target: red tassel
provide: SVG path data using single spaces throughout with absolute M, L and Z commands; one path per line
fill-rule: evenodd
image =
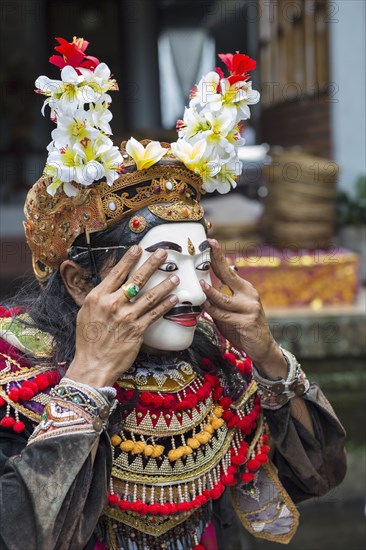
M 236 358 L 234 354 L 229 352 L 227 352 L 223 354 L 224 359 L 225 359 L 231 363 L 235 365 L 236 363 Z
M 261 463 L 265 463 L 268 462 L 268 457 L 267 455 L 263 453 L 260 453 L 256 455 L 255 459 Z
M 108 503 L 113 506 L 118 505 L 119 499 L 117 495 L 115 494 L 108 494 Z
M 223 388 L 221 387 L 216 387 L 213 393 L 213 400 L 216 401 L 217 401 L 222 397 L 223 393 Z
M 142 392 L 139 399 L 142 404 L 146 405 L 150 405 L 152 402 L 152 394 L 148 392 Z
M 9 399 L 10 399 L 14 402 L 18 402 L 19 398 L 19 390 L 18 388 L 14 388 L 10 390 L 8 394 Z
M 47 376 L 44 374 L 38 374 L 34 380 L 34 381 L 40 391 L 47 389 L 49 386 L 49 382 Z
M 174 397 L 171 395 L 166 395 L 164 398 L 163 407 L 167 409 L 171 409 L 173 407 L 174 403 Z
M 243 473 L 242 473 L 240 477 L 241 479 L 244 483 L 248 483 L 252 481 L 253 481 L 254 477 L 255 477 L 253 473 L 245 472 Z
M 199 545 L 195 545 L 193 548 L 193 550 L 205 550 L 205 547 L 201 544 L 197 544 Z
M 221 481 L 224 485 L 228 486 L 232 486 L 237 484 L 237 480 L 236 479 L 233 475 L 229 474 L 228 474 L 221 477 Z
M 201 402 L 202 401 L 206 398 L 206 390 L 205 386 L 203 386 L 199 388 L 196 393 L 197 400 Z
M 232 403 L 234 401 L 231 398 L 227 397 L 223 397 L 219 402 L 220 406 L 224 408 L 224 409 L 228 409 Z
M 248 461 L 247 466 L 248 470 L 252 471 L 253 472 L 259 469 L 261 465 L 259 461 L 255 459 L 252 459 Z
M 152 398 L 152 404 L 155 408 L 159 408 L 162 406 L 163 402 L 163 397 L 158 395 L 154 395 L 153 393 Z
M 263 434 L 262 439 L 264 444 L 266 444 L 268 442 L 268 438 L 267 434 Z
M 231 461 L 233 465 L 238 465 L 236 466 L 243 464 L 246 458 L 246 453 L 238 453 L 237 455 L 232 457 Z
M 16 421 L 13 425 L 13 431 L 16 433 L 22 433 L 25 429 L 25 424 L 21 421 Z
M 51 385 L 55 385 L 60 381 L 61 377 L 60 373 L 56 370 L 54 370 L 46 373 L 46 375 L 48 378 L 49 382 Z
M 126 510 L 130 509 L 130 503 L 124 500 L 119 500 L 118 505 L 119 508 L 123 511 L 128 511 Z
M 4 399 L 0 396 L 0 407 L 5 405 L 5 403 L 6 403 Z
M 13 427 L 15 423 L 15 419 L 11 417 L 4 417 L 0 422 L 0 426 L 4 427 L 5 428 L 11 428 Z
M 33 398 L 34 397 L 34 393 L 30 388 L 26 387 L 21 387 L 19 390 L 19 399 L 23 401 L 27 401 Z
M 213 499 L 217 499 L 221 496 L 225 489 L 225 488 L 224 484 L 220 481 L 211 491 L 211 498 Z
M 27 380 L 22 383 L 23 388 L 24 387 L 26 387 L 32 390 L 34 394 L 38 393 L 39 389 L 36 383 Z
M 193 502 L 182 502 L 177 505 L 179 512 L 187 512 L 194 508 L 195 506 Z

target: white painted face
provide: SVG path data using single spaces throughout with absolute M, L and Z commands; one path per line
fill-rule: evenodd
M 201 306 L 206 298 L 199 282 L 200 278 L 211 283 L 209 272 L 210 264 L 210 251 L 204 228 L 200 223 L 187 222 L 162 224 L 151 229 L 142 239 L 139 243 L 143 250 L 140 260 L 131 273 L 138 269 L 156 249 L 161 248 L 168 250 L 168 255 L 166 260 L 152 276 L 140 292 L 141 295 L 174 273 L 180 277 L 180 283 L 173 291 L 178 297 L 180 301 L 166 315 L 155 322 L 146 330 L 143 341 L 145 345 L 160 350 L 178 351 L 188 348 L 192 343 L 197 322 L 197 318 L 201 311 Z

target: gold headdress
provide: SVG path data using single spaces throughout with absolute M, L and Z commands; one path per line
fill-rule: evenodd
M 258 102 L 259 94 L 252 90 L 247 71 L 255 67 L 255 63 L 241 53 L 220 55 L 231 75 L 225 78 L 220 68 L 203 77 L 192 93 L 189 107 L 185 111 L 184 118 L 177 123 L 179 139 L 171 144 L 145 140 L 140 142 L 132 138 L 117 148 L 110 139 L 111 129 L 109 125 L 112 116 L 109 110 L 111 99 L 107 91 L 119 89 L 106 64 L 93 57 L 85 55 L 86 41 L 74 38 L 72 44 L 57 38 L 60 45 L 55 48 L 62 56 L 52 56 L 49 61 L 61 68 L 61 80 L 51 80 L 43 75 L 36 80 L 37 92 L 46 96 L 42 112 L 47 104 L 51 109 L 51 117 L 57 125 L 48 148 L 49 153 L 43 176 L 39 179 L 28 193 L 24 210 L 26 218 L 24 225 L 27 242 L 31 249 L 35 275 L 42 283 L 67 258 L 69 248 L 80 234 L 101 231 L 145 207 L 165 221 L 195 221 L 203 219 L 203 210 L 199 203 L 202 193 L 214 191 L 227 192 L 236 185 L 235 178 L 240 174 L 241 166 L 235 150 L 243 141 L 240 136 L 240 121 L 250 116 L 248 105 Z M 137 215 L 129 229 L 139 232 L 139 222 Z

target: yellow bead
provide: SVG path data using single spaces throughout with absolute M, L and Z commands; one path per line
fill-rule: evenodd
M 189 455 L 192 454 L 193 451 L 191 447 L 187 445 L 186 445 L 182 447 L 184 449 L 184 453 L 185 455 Z
M 197 433 L 196 437 L 198 441 L 202 444 L 205 444 L 210 440 L 211 436 L 211 435 L 207 433 L 202 433 L 202 432 L 198 434 Z
M 112 445 L 116 447 L 119 446 L 122 441 L 121 437 L 117 434 L 116 434 L 111 437 L 111 441 Z
M 171 461 L 175 461 L 182 457 L 183 455 L 183 450 L 179 447 L 180 448 L 170 450 L 168 454 L 168 459 Z
M 188 446 L 192 448 L 193 449 L 197 449 L 200 445 L 200 443 L 197 438 L 189 438 L 187 441 Z
M 153 449 L 154 449 L 152 455 L 150 455 L 154 458 L 156 458 L 162 455 L 165 449 L 164 446 L 160 445 L 155 445 Z
M 142 454 L 146 446 L 146 444 L 141 441 L 137 441 L 139 442 L 136 442 L 131 452 L 135 455 L 136 454 Z
M 208 433 L 212 434 L 214 430 L 211 424 L 206 424 L 204 427 L 204 431 L 208 432 Z
M 220 418 L 221 417 L 223 413 L 223 408 L 219 405 L 214 408 L 213 413 L 217 418 Z
M 128 441 L 123 441 L 120 445 L 120 449 L 123 451 L 128 452 L 132 451 L 133 447 L 134 449 L 135 443 L 131 440 L 126 440 Z
M 145 449 L 144 449 L 143 453 L 145 457 L 149 457 L 153 455 L 154 449 L 155 448 L 151 445 L 146 445 Z
M 224 422 L 222 418 L 217 418 L 212 421 L 212 427 L 216 430 L 220 428 L 223 424 L 223 422 Z

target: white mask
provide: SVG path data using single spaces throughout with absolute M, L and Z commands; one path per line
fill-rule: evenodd
M 174 306 L 178 311 L 173 311 L 175 317 L 167 318 L 169 313 L 155 322 L 146 330 L 143 340 L 144 344 L 154 349 L 172 351 L 179 351 L 188 348 L 192 343 L 197 322 L 197 318 L 201 310 L 201 306 L 206 299 L 205 295 L 200 284 L 200 279 L 211 282 L 209 271 L 210 261 L 210 252 L 204 227 L 199 223 L 189 222 L 183 223 L 167 223 L 152 228 L 142 239 L 139 243 L 143 250 L 139 262 L 130 273 L 137 270 L 151 255 L 158 248 L 164 248 L 168 250 L 168 255 L 165 261 L 140 291 L 140 296 L 145 292 L 155 286 L 174 273 L 180 277 L 179 285 L 171 291 L 178 296 L 179 302 Z M 170 249 L 167 243 L 173 243 Z M 189 310 L 185 311 L 188 305 Z M 193 310 L 189 309 L 193 306 Z

